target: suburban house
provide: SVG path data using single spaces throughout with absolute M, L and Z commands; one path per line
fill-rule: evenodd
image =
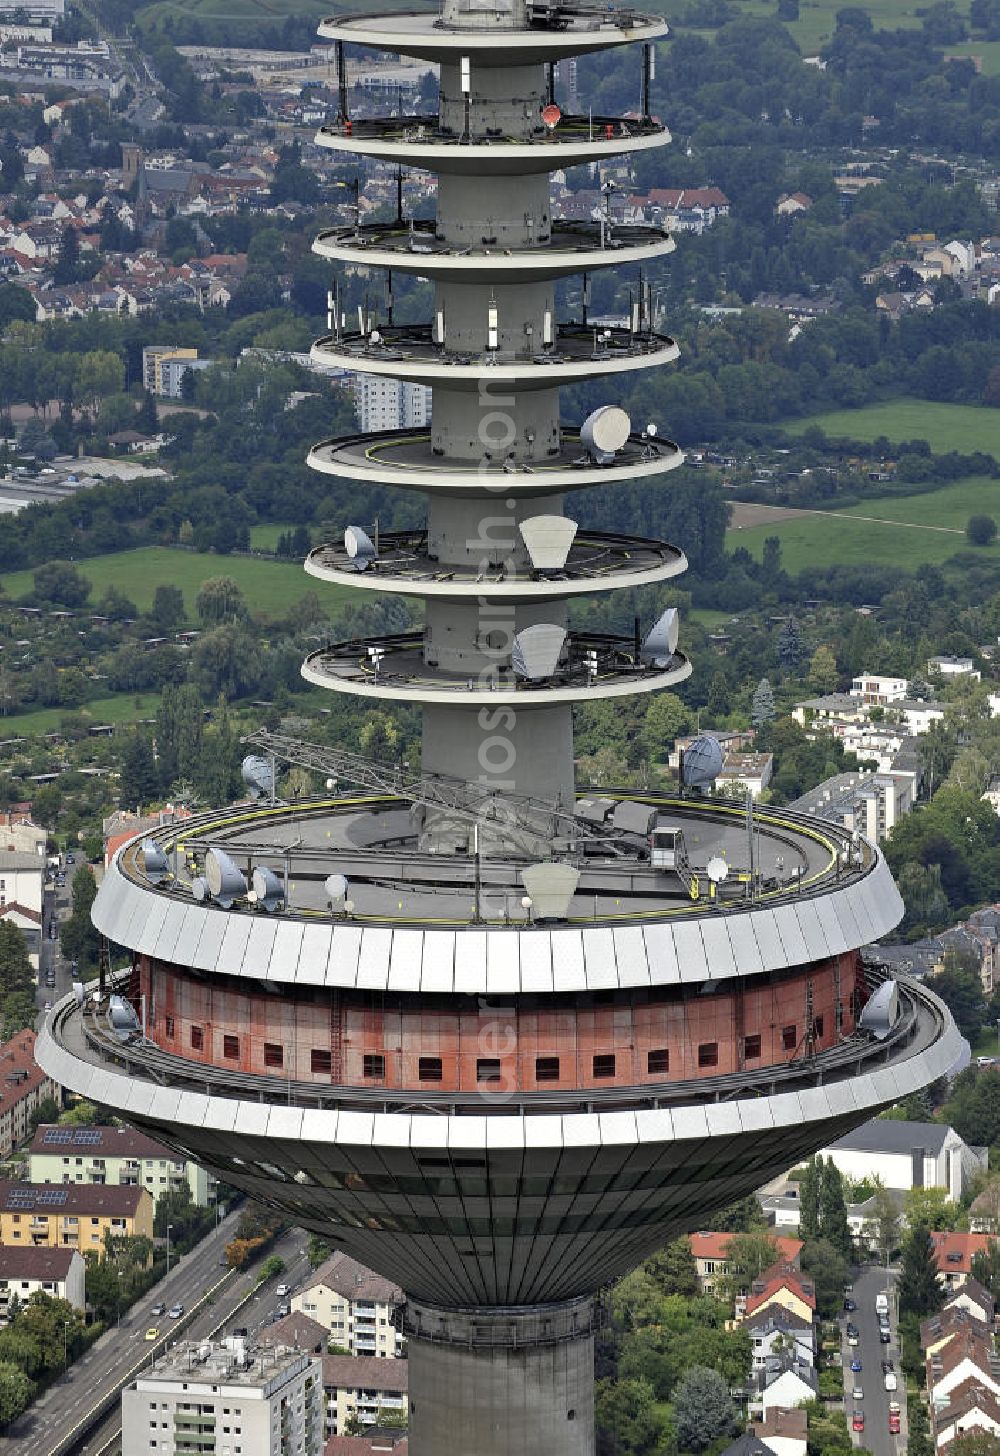
M 995 1397 L 1000 1397 L 1000 1365 L 993 1354 L 991 1342 L 981 1342 L 970 1334 L 950 1342 L 926 1361 L 928 1398 L 934 1413 L 949 1404 L 953 1393 L 962 1385 L 969 1381 L 986 1389 Z
M 756 1376 L 757 1390 L 751 1395 L 749 1405 L 751 1417 L 758 1413 L 766 1420 L 769 1411 L 776 1409 L 794 1409 L 815 1400 L 818 1392 L 818 1375 L 812 1364 L 797 1361 L 789 1353 L 781 1357 L 772 1359 Z
M 714 1291 L 717 1280 L 729 1274 L 728 1253 L 730 1243 L 735 1235 L 727 1232 L 697 1232 L 689 1236 L 690 1248 L 695 1261 L 697 1279 L 702 1293 L 710 1294 Z M 772 1239 L 776 1247 L 777 1255 L 786 1266 L 797 1268 L 803 1242 L 796 1238 L 776 1236 Z
M 987 1324 L 956 1303 L 950 1301 L 940 1313 L 920 1322 L 920 1342 L 926 1358 L 935 1355 L 954 1339 L 967 1336 L 986 1341 L 990 1338 Z
M 78 1249 L 27 1246 L 21 1247 L 2 1244 L 0 1248 L 0 1321 L 6 1321 L 11 1299 L 15 1297 L 22 1306 L 36 1291 L 65 1300 L 81 1311 L 85 1309 L 85 1262 Z
M 939 1280 L 950 1289 L 962 1286 L 971 1275 L 973 1257 L 978 1253 L 984 1252 L 996 1241 L 992 1235 L 962 1232 L 938 1231 L 931 1233 Z
M 974 1319 L 983 1324 L 992 1326 L 996 1312 L 996 1302 L 992 1294 L 975 1278 L 969 1276 L 957 1290 L 950 1294 L 945 1308 L 963 1309 Z
M 338 1250 L 316 1272 L 309 1286 L 292 1298 L 291 1309 L 308 1315 L 327 1330 L 335 1343 L 348 1350 L 352 1356 L 392 1358 L 402 1354 L 406 1342 L 393 1323 L 393 1308 L 403 1300 L 402 1290 Z
M 764 1368 L 769 1360 L 783 1350 L 791 1350 L 800 1362 L 813 1364 L 815 1355 L 815 1342 L 813 1322 L 805 1319 L 782 1306 L 771 1304 L 745 1319 L 744 1324 L 751 1338 L 752 1350 L 752 1369 L 756 1371 Z
M 971 1378 L 954 1390 L 948 1403 L 934 1413 L 934 1432 L 936 1449 L 941 1452 L 958 1436 L 978 1431 L 995 1438 L 1000 1437 L 1000 1402 L 990 1388 Z
M 855 1181 L 876 1177 L 889 1189 L 907 1191 L 913 1188 L 944 1188 L 951 1199 L 957 1201 L 975 1174 L 987 1168 L 987 1149 L 968 1146 L 953 1128 L 936 1124 L 877 1118 L 869 1121 L 822 1150 L 820 1155 L 833 1161 L 843 1175 Z
M 762 1419 L 753 1423 L 750 1430 L 777 1456 L 806 1456 L 807 1446 L 807 1414 L 802 1408 L 786 1408 L 771 1405 Z
M 745 1321 L 766 1309 L 787 1310 L 802 1320 L 812 1322 L 815 1317 L 816 1305 L 815 1290 L 812 1282 L 791 1265 L 779 1263 L 764 1271 L 751 1285 L 749 1293 L 741 1311 L 740 1306 L 741 1301 L 737 1300 L 737 1316 Z

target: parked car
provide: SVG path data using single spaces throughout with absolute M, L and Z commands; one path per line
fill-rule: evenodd
M 73 852 L 67 852 L 65 859 L 66 864 L 71 865 L 75 864 L 75 857 Z
M 887 1314 L 889 1306 L 888 1303 L 888 1296 L 886 1292 L 881 1292 L 876 1295 L 875 1302 L 875 1309 L 877 1314 Z
M 894 1370 L 894 1364 L 892 1360 L 888 1359 L 883 1359 L 881 1362 L 881 1369 L 883 1374 L 888 1374 Z
M 864 1413 L 860 1410 L 855 1409 L 853 1413 L 852 1420 L 852 1429 L 856 1432 L 862 1432 L 864 1429 Z
M 881 1344 L 889 1344 L 891 1341 L 891 1333 L 889 1329 L 879 1329 L 879 1339 Z
M 47 1012 L 52 1009 L 52 1003 L 49 999 L 44 1002 L 44 1007 L 43 1009 Z
M 888 1427 L 890 1434 L 897 1435 L 901 1433 L 900 1415 L 898 1413 L 894 1414 L 890 1413 L 888 1419 Z
M 281 1298 L 289 1296 L 291 1293 L 291 1286 L 286 1283 L 282 1283 L 277 1286 L 277 1295 Z
M 278 1306 L 277 1311 L 277 1318 L 284 1318 L 291 1314 L 290 1306 L 286 1301 Z
M 857 1307 L 856 1302 L 851 1298 L 845 1297 L 843 1304 L 844 1311 L 850 1313 L 856 1311 Z
M 851 1321 L 848 1321 L 846 1325 L 846 1331 L 848 1335 L 858 1335 L 859 1331 L 857 1325 Z
M 857 1333 L 849 1333 L 847 1340 L 848 1346 L 853 1348 L 858 1346 L 859 1342 L 859 1337 Z
M 855 1401 L 862 1401 L 864 1397 L 863 1387 L 859 1384 L 855 1384 L 852 1391 L 852 1399 Z
M 887 1392 L 894 1392 L 897 1388 L 897 1375 L 893 1372 L 885 1373 L 884 1380 L 884 1387 Z
M 862 1370 L 862 1360 L 856 1356 L 850 1361 L 850 1368 L 853 1373 L 860 1373 Z

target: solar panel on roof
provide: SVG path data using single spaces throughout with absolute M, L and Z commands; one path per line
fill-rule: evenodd
M 42 1188 L 37 1195 L 37 1202 L 41 1205 L 54 1206 L 66 1204 L 67 1199 L 67 1189 L 59 1187 Z
M 45 1145 L 53 1145 L 71 1143 L 75 1129 L 63 1127 L 50 1127 L 45 1129 L 42 1140 Z
M 26 1208 L 30 1206 L 33 1201 L 33 1191 L 29 1189 L 14 1189 L 9 1191 L 6 1205 L 10 1208 Z
M 102 1139 L 102 1131 L 97 1128 L 79 1128 L 73 1130 L 73 1143 L 79 1145 L 93 1145 L 99 1143 Z

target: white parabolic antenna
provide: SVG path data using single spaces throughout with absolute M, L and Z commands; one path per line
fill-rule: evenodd
M 611 459 L 627 442 L 631 429 L 630 416 L 620 406 L 606 405 L 592 412 L 586 419 L 581 427 L 580 438 L 584 448 L 601 463 Z
M 706 865 L 706 872 L 710 880 L 716 884 L 720 884 L 728 877 L 729 867 L 725 859 L 720 856 L 713 856 Z

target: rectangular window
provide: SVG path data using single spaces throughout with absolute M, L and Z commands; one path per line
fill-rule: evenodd
M 319 1049 L 312 1049 L 311 1054 L 311 1072 L 318 1073 L 330 1074 L 332 1070 L 332 1055 L 329 1050 Z
M 700 1044 L 698 1048 L 698 1067 L 713 1067 L 718 1065 L 718 1042 Z
M 477 1062 L 477 1083 L 499 1083 L 501 1079 L 501 1064 L 499 1059 L 489 1058 L 479 1058 Z
M 649 1051 L 647 1055 L 647 1074 L 661 1074 L 669 1072 L 669 1049 L 658 1049 Z
M 615 1076 L 615 1054 L 603 1054 L 593 1056 L 593 1078 L 609 1078 Z
M 169 1015 L 166 1018 L 166 1036 L 172 1039 L 174 1036 L 174 1017 Z
M 558 1081 L 560 1074 L 560 1061 L 558 1057 L 537 1057 L 535 1064 L 535 1076 L 537 1082 L 550 1081 Z
M 202 1026 L 192 1025 L 190 1029 L 190 1039 L 191 1047 L 196 1050 L 203 1050 L 204 1039 Z
M 420 1057 L 418 1064 L 418 1072 L 419 1080 L 429 1082 L 441 1082 L 443 1075 L 441 1058 L 433 1057 Z
M 383 1078 L 385 1074 L 385 1060 L 382 1054 L 364 1054 L 363 1059 L 363 1075 L 367 1078 Z
M 814 1019 L 813 1027 L 814 1037 L 818 1039 L 823 1036 L 824 1026 L 824 1019 L 821 1014 Z
M 223 1053 L 225 1058 L 230 1059 L 239 1059 L 239 1039 L 236 1035 L 225 1034 L 223 1038 Z
M 762 1053 L 762 1040 L 759 1034 L 748 1035 L 744 1039 L 744 1060 L 750 1060 L 755 1059 L 760 1057 Z
M 782 1045 L 785 1050 L 795 1050 L 798 1041 L 797 1034 L 797 1029 L 795 1025 L 790 1025 L 782 1028 Z
M 283 1067 L 283 1045 L 275 1043 L 264 1043 L 263 1050 L 264 1067 Z

